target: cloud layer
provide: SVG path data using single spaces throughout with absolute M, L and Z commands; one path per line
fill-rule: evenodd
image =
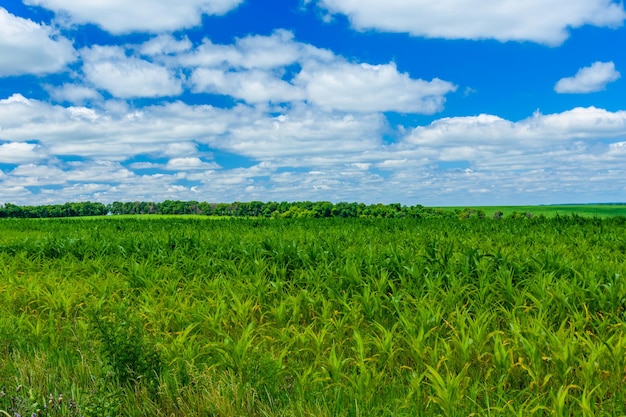
M 117 47 L 94 46 L 81 52 L 83 63 L 83 72 L 88 83 L 98 89 L 103 90 L 114 96 L 120 98 L 177 96 L 182 92 L 182 82 L 167 68 L 139 58 L 126 56 L 124 49 Z
M 21 18 L 0 7 L 0 200 L 29 205 L 80 200 L 110 201 L 184 199 L 215 201 L 319 200 L 440 204 L 524 204 L 558 202 L 614 201 L 626 192 L 626 113 L 609 101 L 595 102 L 604 94 L 563 97 L 553 93 L 596 93 L 619 79 L 619 58 L 584 57 L 593 64 L 555 83 L 560 76 L 574 73 L 582 57 L 568 70 L 548 68 L 538 61 L 531 76 L 514 71 L 515 61 L 506 67 L 484 52 L 511 46 L 493 42 L 474 42 L 481 55 L 454 55 L 472 42 L 434 42 L 410 37 L 537 42 L 512 46 L 524 56 L 547 56 L 580 26 L 619 27 L 625 19 L 623 5 L 610 0 L 482 1 L 473 0 L 399 1 L 309 0 L 315 11 L 347 16 L 353 27 L 369 33 L 349 32 L 344 25 L 334 25 L 355 38 L 329 40 L 312 35 L 302 28 L 224 31 L 220 37 L 206 27 L 206 15 L 220 16 L 243 6 L 244 0 L 135 1 L 24 0 L 41 20 Z M 408 50 L 398 54 L 373 45 L 392 38 Z M 298 19 L 311 18 L 311 29 L 325 26 L 310 9 L 300 8 Z M 521 86 L 511 97 L 498 90 L 498 81 L 514 85 L 518 76 Z M 535 74 L 544 78 L 525 91 Z M 372 41 L 354 53 L 353 44 Z M 546 114 L 534 109 L 545 104 L 551 110 Z M 405 33 L 412 36 L 380 34 L 376 31 Z
M 234 9 L 244 0 L 134 0 L 130 2 L 123 0 L 91 1 L 59 0 L 24 0 L 26 4 L 44 7 L 62 15 L 67 15 L 71 22 L 80 24 L 93 23 L 114 34 L 119 34 L 135 32 L 148 32 L 152 33 L 169 32 L 200 25 L 202 14 L 213 15 L 221 15 Z
M 528 0 L 522 1 L 482 0 L 442 0 L 434 2 L 429 0 L 390 0 L 383 2 L 376 0 L 318 0 L 317 4 L 331 13 L 346 15 L 354 27 L 360 30 L 374 29 L 391 32 L 404 32 L 416 36 L 450 39 L 495 39 L 501 41 L 531 41 L 551 45 L 559 45 L 569 36 L 568 29 L 587 25 L 615 27 L 622 25 L 626 15 L 622 4 L 607 0 Z
M 386 123 L 378 113 L 358 113 L 340 116 L 322 109 L 313 110 L 304 105 L 276 113 L 244 105 L 226 109 L 180 103 L 160 104 L 133 111 L 94 110 L 83 107 L 62 107 L 15 95 L 0 101 L 0 163 L 13 164 L 14 168 L 5 170 L 0 178 L 0 198 L 27 203 L 31 197 L 27 187 L 40 187 L 38 201 L 61 201 L 69 195 L 102 201 L 126 200 L 131 195 L 150 200 L 173 198 L 224 201 L 260 199 L 294 200 L 347 199 L 357 191 L 368 201 L 454 202 L 459 199 L 497 202 L 505 195 L 550 197 L 550 193 L 570 191 L 581 198 L 580 189 L 586 183 L 590 194 L 605 195 L 622 192 L 626 161 L 626 111 L 613 112 L 594 107 L 578 108 L 555 114 L 538 113 L 519 121 L 510 121 L 494 115 L 443 118 L 410 130 L 395 143 L 389 144 L 380 139 Z M 214 159 L 214 152 L 238 155 L 249 159 L 250 167 L 226 167 Z M 152 162 L 134 162 L 142 155 L 149 155 Z M 588 181 L 597 181 L 598 188 L 589 187 Z M 14 195 L 21 186 L 22 192 L 17 199 Z
M 78 104 L 96 100 L 104 94 L 121 99 L 170 97 L 179 95 L 185 90 L 197 93 L 227 96 L 239 101 L 254 105 L 307 103 L 329 111 L 352 112 L 378 112 L 393 111 L 407 113 L 432 114 L 443 110 L 446 95 L 455 91 L 457 87 L 453 83 L 435 78 L 430 81 L 412 77 L 409 73 L 399 71 L 395 63 L 373 65 L 367 63 L 351 62 L 327 50 L 296 41 L 292 32 L 279 30 L 268 36 L 253 35 L 238 39 L 231 45 L 216 44 L 207 39 L 195 48 L 188 39 L 178 39 L 168 35 L 159 35 L 142 44 L 121 46 L 93 46 L 79 51 L 82 64 L 75 83 L 51 89 L 52 97 L 60 101 L 68 101 Z

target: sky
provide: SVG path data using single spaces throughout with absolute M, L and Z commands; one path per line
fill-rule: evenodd
M 626 202 L 626 12 L 623 4 L 610 0 L 169 0 L 0 0 L 0 204 L 38 205 L 82 201 L 96 202 L 186 200 L 214 202 L 254 201 L 313 201 L 420 204 L 428 206 L 505 205 Z

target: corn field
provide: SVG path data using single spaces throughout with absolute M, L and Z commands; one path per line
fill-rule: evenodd
M 0 415 L 17 416 L 624 416 L 626 412 L 626 219 L 567 217 L 531 219 L 261 219 L 111 218 L 95 219 L 2 219 L 0 232 Z

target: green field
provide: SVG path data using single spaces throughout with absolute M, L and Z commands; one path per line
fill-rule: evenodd
M 573 204 L 569 205 L 545 205 L 523 206 L 471 206 L 477 210 L 483 210 L 488 217 L 492 217 L 498 211 L 502 212 L 504 216 L 508 216 L 514 213 L 531 213 L 534 215 L 543 215 L 547 217 L 575 215 L 590 217 L 599 217 L 626 216 L 626 204 Z M 466 207 L 444 207 L 443 210 L 462 210 Z
M 626 223 L 625 218 L 561 217 L 485 219 L 238 219 L 214 221 L 180 217 L 168 218 L 2 219 L 0 227 L 0 415 L 43 416 L 620 416 L 626 415 Z

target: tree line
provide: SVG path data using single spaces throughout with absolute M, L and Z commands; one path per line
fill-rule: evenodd
M 427 217 L 442 217 L 455 216 L 452 212 L 440 209 L 428 208 L 420 205 L 408 206 L 397 203 L 389 204 L 377 204 L 351 203 L 345 202 L 333 203 L 325 201 L 319 202 L 263 202 L 259 201 L 224 203 L 214 203 L 191 201 L 166 200 L 162 202 L 115 202 L 108 204 L 93 202 L 75 202 L 56 205 L 21 206 L 9 203 L 0 206 L 0 218 L 43 218 L 140 214 L 167 214 L 181 215 L 188 214 L 229 217 L 295 218 L 316 218 L 339 217 L 347 218 L 362 217 L 376 218 Z

